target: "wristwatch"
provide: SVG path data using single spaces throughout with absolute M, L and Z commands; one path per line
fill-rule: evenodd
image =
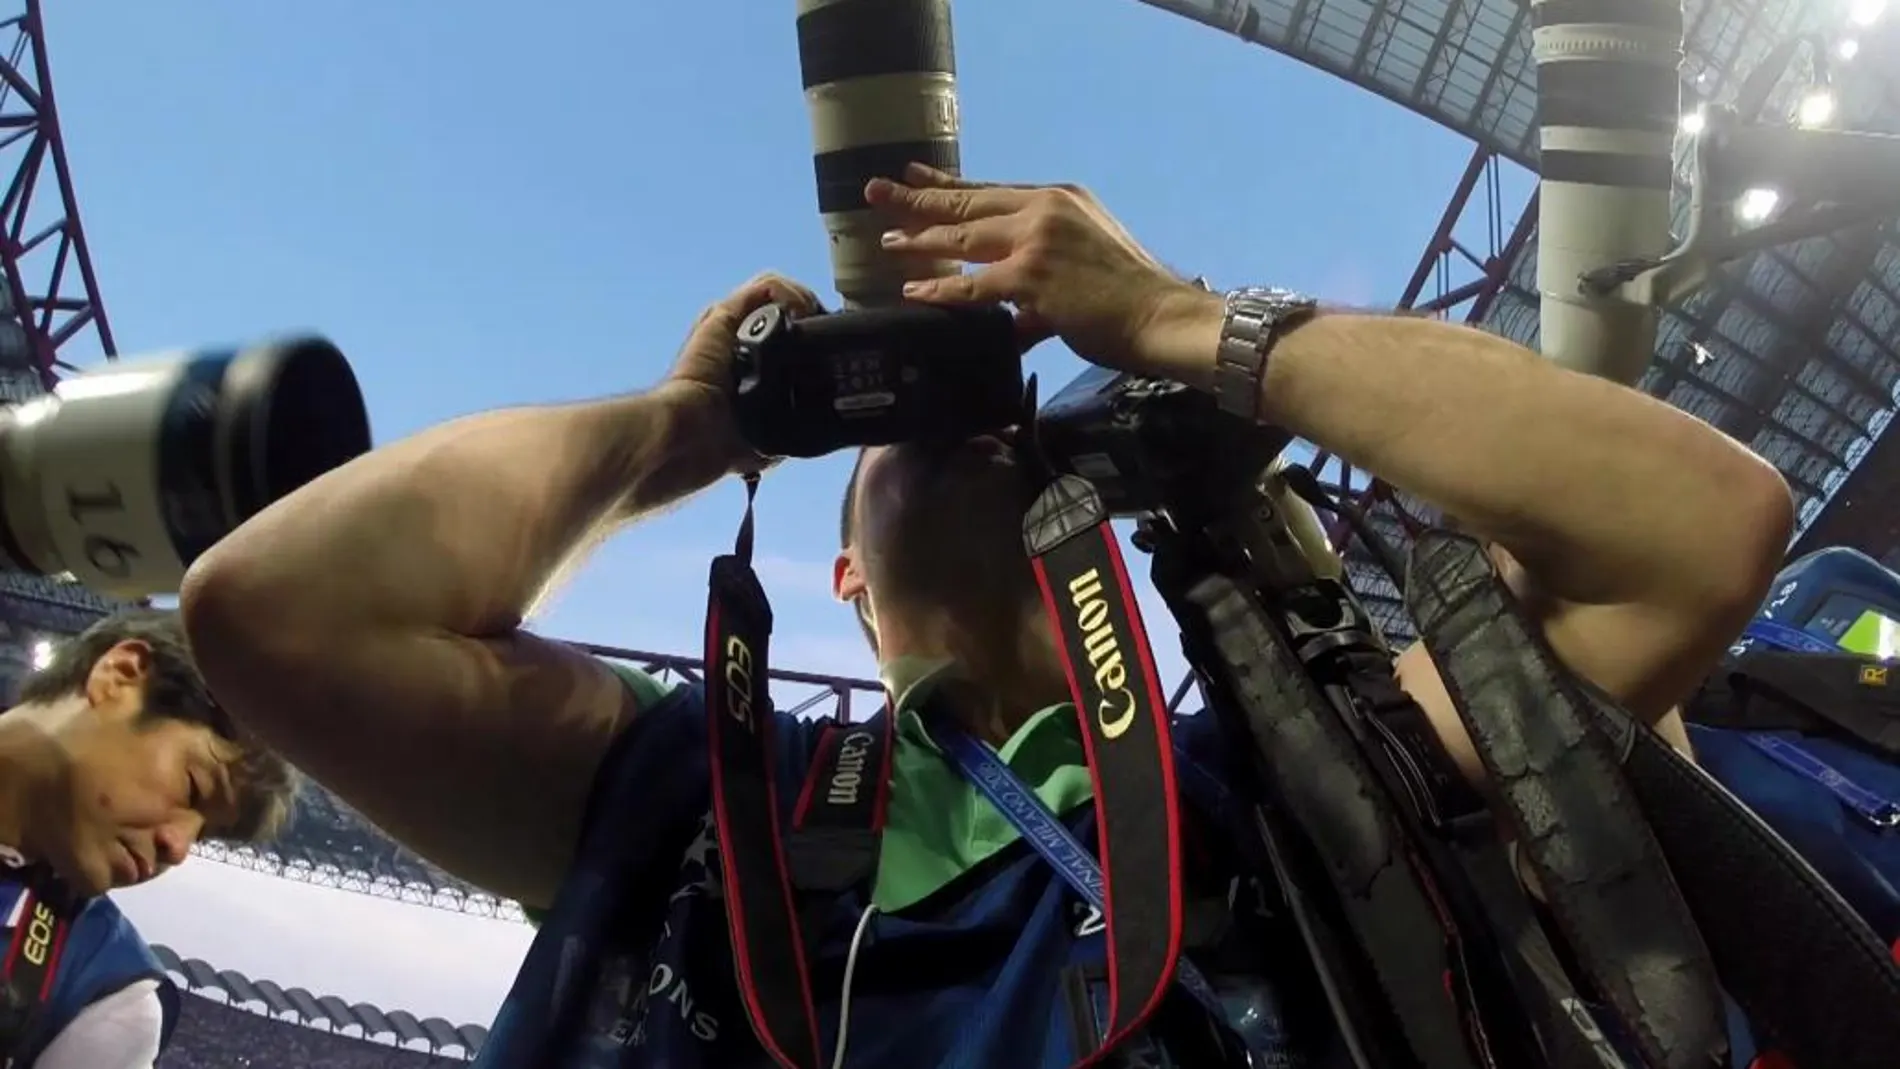
M 1261 387 L 1272 348 L 1285 332 L 1318 312 L 1318 301 L 1289 290 L 1266 288 L 1240 288 L 1225 294 L 1225 310 L 1216 358 L 1214 393 L 1220 410 L 1258 422 Z

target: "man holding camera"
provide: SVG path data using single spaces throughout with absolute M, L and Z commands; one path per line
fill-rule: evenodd
M 176 1014 L 176 994 L 146 944 L 104 893 L 155 878 L 182 862 L 200 836 L 259 842 L 270 837 L 287 815 L 294 791 L 292 775 L 280 758 L 248 742 L 209 694 L 195 666 L 177 613 L 137 610 L 109 617 L 59 645 L 46 665 L 27 678 L 15 704 L 0 715 L 0 876 L 0 901 L 9 931 L 0 999 L 0 1065 L 46 1069 L 151 1069 L 162 1048 Z
M 446 868 L 543 913 L 545 924 L 482 1058 L 487 1066 L 765 1066 L 773 1061 L 750 1030 L 718 887 L 705 709 L 696 690 L 671 693 L 519 629 L 534 600 L 576 555 L 616 528 L 759 462 L 734 431 L 724 393 L 735 330 L 746 313 L 770 301 L 811 314 L 810 292 L 764 275 L 706 311 L 667 381 L 646 393 L 583 404 L 487 413 L 432 430 L 348 464 L 263 513 L 198 561 L 184 588 L 184 611 L 213 688 L 238 716 L 382 826 Z M 1053 333 L 1088 361 L 1212 390 L 1225 406 L 1299 435 L 1443 509 L 1499 549 L 1512 583 L 1566 665 L 1653 722 L 1692 689 L 1753 611 L 1788 539 L 1792 506 L 1777 475 L 1734 441 L 1646 395 L 1562 370 L 1496 336 L 1420 319 L 1317 311 L 1296 299 L 1208 295 L 1165 271 L 1084 192 L 1067 187 L 990 186 L 912 167 L 903 183 L 873 181 L 865 197 L 890 219 L 893 252 L 962 260 L 974 271 L 912 286 L 915 301 L 1011 303 L 1027 344 Z M 1090 818 L 1090 781 L 1062 667 L 1022 550 L 1022 512 L 1038 491 L 1003 440 L 985 437 L 948 450 L 899 445 L 862 454 L 847 499 L 834 587 L 864 621 L 895 699 L 899 724 L 877 873 L 811 918 L 812 1021 L 828 1060 L 860 1066 L 1065 1066 L 1085 1057 L 1102 1021 L 1102 925 L 947 759 L 915 711 L 934 692 L 1045 803 L 1075 825 Z M 1299 1061 L 1327 1048 L 1324 1002 L 1262 874 L 1203 825 L 1188 842 L 1198 897 L 1214 914 L 1187 953 L 1233 1011 L 1224 1023 L 1251 1049 Z M 1215 1065 L 1206 1019 L 1176 1004 L 1115 1056 Z M 1479 762 L 1428 656 L 1410 649 L 1398 669 L 1455 760 L 1475 779 Z M 779 783 L 803 783 L 821 732 L 781 718 Z M 1205 733 L 1183 727 L 1178 742 L 1213 759 Z

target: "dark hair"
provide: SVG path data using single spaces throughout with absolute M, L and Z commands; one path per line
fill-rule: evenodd
M 846 549 L 852 545 L 855 537 L 855 500 L 865 453 L 861 448 L 857 454 L 846 485 L 842 502 L 840 521 L 840 549 Z M 853 604 L 853 610 L 861 629 L 875 653 L 877 647 L 876 633 L 866 617 L 863 605 Z
M 236 794 L 235 816 L 227 825 L 208 832 L 219 838 L 256 842 L 273 838 L 288 817 L 297 787 L 297 776 L 288 764 L 241 729 L 214 699 L 195 665 L 179 615 L 171 611 L 138 609 L 121 612 L 94 623 L 79 635 L 57 643 L 46 666 L 28 675 L 16 699 L 20 704 L 54 701 L 83 691 L 96 663 L 121 642 L 140 641 L 151 649 L 151 666 L 146 683 L 143 716 L 205 725 L 239 750 L 228 771 Z

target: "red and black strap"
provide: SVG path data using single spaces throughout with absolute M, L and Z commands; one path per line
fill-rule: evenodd
M 821 736 L 803 788 L 794 810 L 787 846 L 792 883 L 800 891 L 839 893 L 870 882 L 876 875 L 892 775 L 892 759 L 895 743 L 895 717 L 887 710 L 867 722 L 827 726 Z
M 750 496 L 734 553 L 716 559 L 711 568 L 705 682 L 713 799 L 727 909 L 742 1003 L 764 1049 L 783 1069 L 820 1069 L 824 1064 L 810 971 L 810 905 L 874 879 L 892 775 L 896 713 L 890 709 L 867 723 L 831 727 L 822 736 L 787 831 L 781 835 L 777 753 L 766 671 L 772 612 L 751 565 L 752 511 Z M 1169 719 L 1138 606 L 1102 502 L 1088 482 L 1068 476 L 1049 485 L 1024 519 L 1025 540 L 1064 656 L 1098 802 L 1098 849 L 1104 874 L 1110 996 L 1107 1036 L 1077 1064 L 1090 1065 L 1142 1026 L 1158 1008 L 1173 980 L 1182 934 L 1180 830 Z
M 1109 1026 L 1101 1050 L 1110 1050 L 1137 1030 L 1156 1011 L 1172 982 L 1181 949 L 1183 907 L 1180 818 L 1168 711 L 1135 595 L 1106 508 L 1092 484 L 1078 477 L 1065 475 L 1049 483 L 1024 518 L 1024 540 L 1063 659 L 1083 737 L 1098 806 L 1098 854 L 1104 876 L 1104 922 L 1109 951 Z
M 786 1069 L 814 1069 L 821 1064 L 817 1023 L 804 942 L 780 829 L 774 720 L 767 677 L 772 612 L 752 566 L 754 478 L 747 481 L 747 505 L 733 554 L 716 557 L 710 569 L 704 681 L 712 798 L 727 914 L 740 996 L 765 1052 Z
M 16 1053 L 29 1037 L 44 1004 L 51 994 L 57 977 L 75 903 L 67 895 L 42 893 L 31 882 L 22 886 L 11 911 L 11 929 L 4 961 L 0 963 L 0 1044 L 0 1066 L 12 1067 Z

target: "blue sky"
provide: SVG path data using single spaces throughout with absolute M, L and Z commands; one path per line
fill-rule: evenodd
M 660 378 L 699 307 L 764 267 L 786 271 L 830 292 L 788 2 L 647 4 L 573 0 L 527 9 L 490 1 L 290 4 L 203 0 L 188 4 L 120 4 L 106 18 L 83 5 L 46 6 L 53 75 L 86 232 L 123 354 L 314 328 L 352 356 L 381 442 L 477 409 L 642 389 Z M 1084 182 L 1168 263 L 1223 285 L 1271 282 L 1354 304 L 1390 304 L 1403 286 L 1469 153 L 1469 145 L 1389 103 L 1285 59 L 1130 0 L 963 0 L 956 7 L 966 173 L 1001 179 Z M 612 542 L 538 623 L 549 635 L 687 653 L 697 644 L 705 561 L 729 541 L 741 498 L 725 487 Z M 778 608 L 776 664 L 866 675 L 873 669 L 850 614 L 827 596 L 845 462 L 835 459 L 781 467 L 762 492 L 761 568 Z M 370 977 L 359 955 L 287 939 L 224 939 L 185 921 L 182 894 L 219 895 L 219 870 L 203 865 L 137 917 L 153 936 L 221 964 L 470 1020 L 488 996 L 455 986 L 504 984 L 514 965 L 501 950 L 473 963 L 434 954 Z M 1080 366 L 1046 346 L 1031 362 L 1052 387 Z

